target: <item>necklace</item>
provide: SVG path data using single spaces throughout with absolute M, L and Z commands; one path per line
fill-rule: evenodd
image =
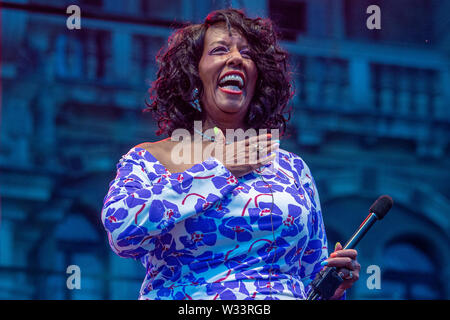
M 269 294 L 271 298 L 272 296 L 272 282 L 271 284 L 272 279 L 274 262 L 275 262 L 277 254 L 276 255 L 277 248 L 278 250 L 277 245 L 275 237 L 272 215 L 274 203 L 274 194 L 270 183 L 266 182 L 261 172 L 256 171 L 256 173 L 264 184 L 269 188 L 271 196 L 271 200 L 270 217 L 270 221 L 272 228 L 272 236 L 273 240 L 271 245 L 272 247 L 273 245 L 272 250 L 274 250 L 274 253 L 271 265 L 270 265 L 268 282 L 269 282 Z
M 209 136 L 198 130 L 194 127 L 194 131 L 199 134 L 203 137 L 211 141 L 212 142 L 216 141 L 215 140 L 214 138 Z
M 272 188 L 270 184 L 266 182 L 262 175 L 262 173 L 258 172 L 255 170 L 256 175 L 261 179 L 264 184 L 270 189 L 271 199 L 272 201 L 270 211 L 270 219 L 272 227 L 272 235 L 273 239 L 272 244 L 275 253 L 273 257 L 271 265 L 269 271 L 268 269 L 269 275 L 268 281 L 269 283 L 269 294 L 271 298 L 272 296 L 272 282 L 271 284 L 272 278 L 273 266 L 277 255 L 276 254 L 277 247 L 274 230 L 273 222 L 272 218 L 272 214 L 274 203 L 274 194 Z M 203 137 L 212 142 L 216 141 L 215 140 L 214 137 L 211 137 L 198 130 L 194 127 L 194 131 L 199 134 Z M 232 143 L 230 142 L 226 142 L 226 144 Z
M 215 138 L 207 135 L 200 131 L 194 127 L 195 128 L 193 128 L 196 133 L 200 134 L 200 135 L 208 140 L 212 141 L 210 142 L 215 142 Z M 231 143 L 232 142 L 226 141 L 225 144 L 227 144 L 227 145 Z

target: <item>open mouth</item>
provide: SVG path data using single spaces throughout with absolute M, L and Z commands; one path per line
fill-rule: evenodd
M 220 90 L 226 93 L 235 94 L 242 94 L 242 90 L 244 87 L 245 83 L 244 79 L 244 75 L 241 72 L 233 71 L 225 74 L 220 80 L 218 85 Z

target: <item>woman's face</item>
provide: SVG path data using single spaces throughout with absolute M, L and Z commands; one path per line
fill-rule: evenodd
M 215 122 L 228 121 L 232 118 L 236 125 L 242 125 L 250 103 L 254 94 L 257 78 L 257 69 L 255 64 L 250 57 L 250 50 L 246 39 L 234 29 L 231 29 L 231 37 L 225 23 L 218 23 L 208 28 L 205 36 L 203 53 L 199 65 L 199 72 L 201 80 L 203 84 L 204 90 L 201 100 L 208 117 L 213 118 Z

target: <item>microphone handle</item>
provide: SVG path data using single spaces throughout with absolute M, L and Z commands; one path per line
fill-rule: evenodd
M 329 299 L 333 295 L 335 291 L 344 280 L 340 276 L 337 271 L 337 267 L 330 267 L 322 270 L 317 274 L 315 279 L 311 282 L 312 289 L 306 300 L 315 300 L 319 298 L 325 299 Z M 378 219 L 375 213 L 372 212 L 368 215 L 342 249 L 354 249 L 359 242 Z
M 344 246 L 343 249 L 352 249 L 356 247 L 356 246 L 359 242 L 373 225 L 378 219 L 375 213 L 370 213 L 362 223 L 360 226 Z

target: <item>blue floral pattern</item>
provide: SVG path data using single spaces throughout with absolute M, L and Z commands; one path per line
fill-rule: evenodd
M 301 158 L 280 148 L 273 163 L 238 179 L 222 164 L 213 157 L 181 173 L 171 173 L 145 149 L 135 146 L 118 162 L 116 175 L 104 200 L 102 219 L 112 250 L 122 257 L 139 259 L 147 270 L 138 299 L 237 299 L 242 300 L 265 299 L 305 299 L 310 289 L 310 283 L 321 268 L 320 263 L 329 256 L 318 193 L 309 168 Z

